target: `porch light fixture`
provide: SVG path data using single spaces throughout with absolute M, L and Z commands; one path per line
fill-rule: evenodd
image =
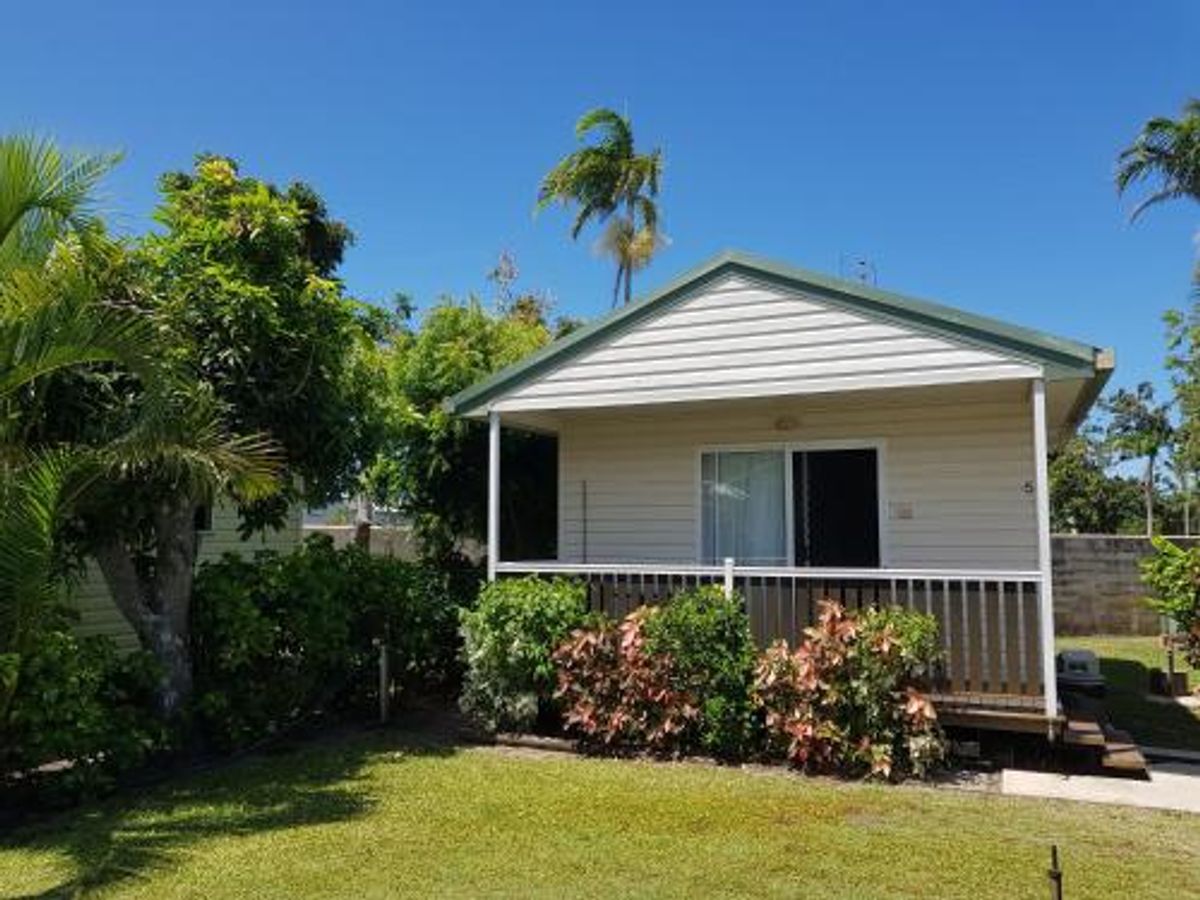
M 776 431 L 790 431 L 796 429 L 800 424 L 798 418 L 792 416 L 784 415 L 778 417 L 773 424 Z

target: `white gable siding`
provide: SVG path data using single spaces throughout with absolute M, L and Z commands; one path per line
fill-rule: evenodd
M 698 452 L 703 446 L 882 440 L 883 563 L 894 567 L 1037 568 L 1034 495 L 1025 488 L 1034 477 L 1031 417 L 1026 386 L 1009 384 L 928 390 L 879 394 L 871 401 L 820 399 L 715 404 L 711 406 L 595 411 L 564 416 L 560 428 L 559 559 L 568 562 L 583 562 L 583 482 L 587 482 L 587 560 L 591 562 L 697 562 Z M 795 419 L 796 427 L 783 433 L 775 428 L 780 416 Z M 903 506 L 912 518 L 895 518 Z
M 632 405 L 676 401 L 818 393 L 868 388 L 987 381 L 1037 377 L 1039 367 L 982 349 L 856 313 L 845 312 L 819 300 L 731 275 L 503 396 L 494 406 L 502 411 Z

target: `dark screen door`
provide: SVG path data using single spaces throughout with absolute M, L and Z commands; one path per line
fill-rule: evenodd
M 820 567 L 878 567 L 880 563 L 877 450 L 871 449 L 824 450 L 793 452 L 793 499 L 795 506 L 795 555 L 797 564 Z

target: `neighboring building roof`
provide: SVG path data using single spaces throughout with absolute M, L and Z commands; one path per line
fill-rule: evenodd
M 739 275 L 818 298 L 830 305 L 885 321 L 901 324 L 1041 366 L 1048 380 L 1089 379 L 1088 389 L 1082 392 L 1071 418 L 1077 423 L 1097 396 L 1112 368 L 1112 352 L 943 305 L 880 290 L 862 283 L 839 279 L 729 250 L 691 270 L 653 294 L 616 310 L 448 399 L 446 409 L 459 414 L 475 411 L 497 398 L 658 313 L 707 284 L 730 275 Z

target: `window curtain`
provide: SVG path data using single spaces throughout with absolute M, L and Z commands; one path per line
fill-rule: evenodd
M 719 563 L 727 556 L 744 565 L 786 565 L 788 561 L 786 542 L 785 453 L 781 451 L 720 451 L 703 453 L 701 461 L 702 499 L 701 521 L 703 558 L 709 564 Z

